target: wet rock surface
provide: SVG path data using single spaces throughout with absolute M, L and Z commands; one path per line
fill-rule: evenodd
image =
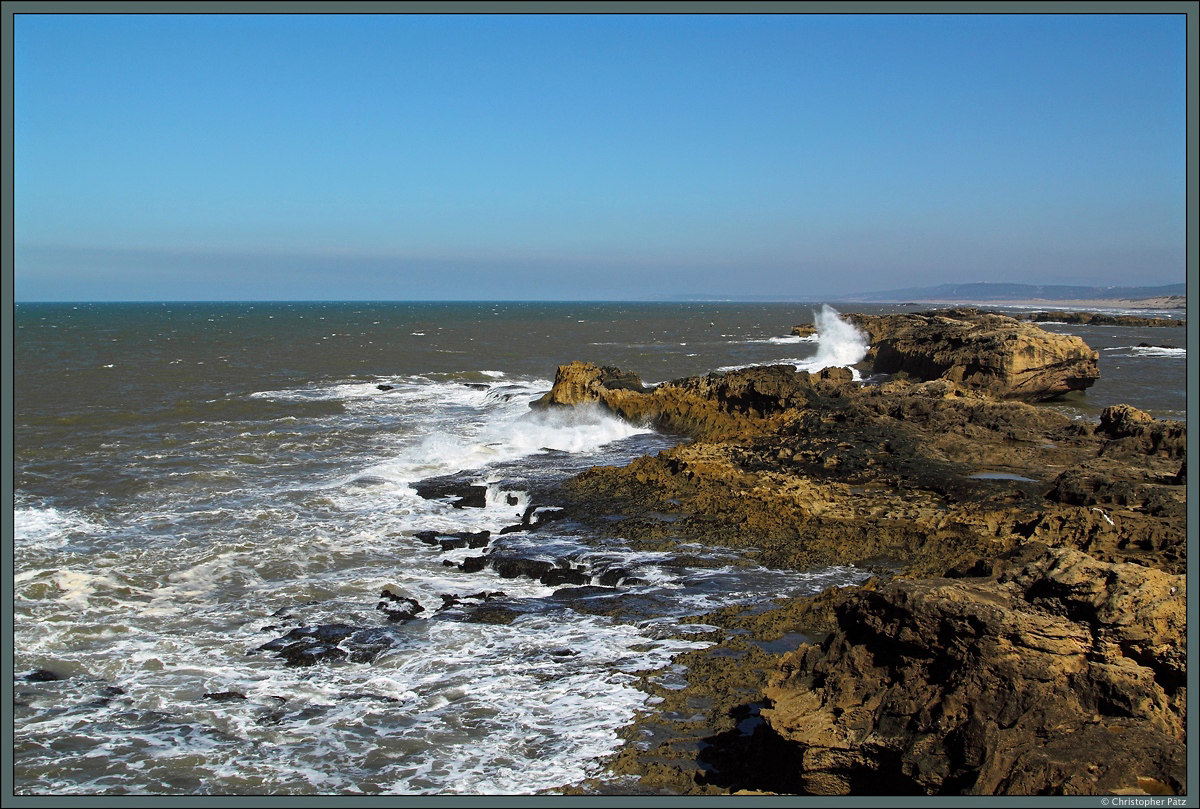
M 644 392 L 605 389 L 597 368 L 579 362 L 558 370 L 565 389 L 548 394 L 543 405 L 598 404 L 626 417 L 671 426 L 695 440 L 618 468 L 591 468 L 568 483 L 564 493 L 571 518 L 619 535 L 638 549 L 667 549 L 686 539 L 739 549 L 768 566 L 803 570 L 828 564 L 855 564 L 878 574 L 866 584 L 750 611 L 729 610 L 696 619 L 723 628 L 717 646 L 676 657 L 682 684 L 646 679 L 654 706 L 626 732 L 627 744 L 607 765 L 612 775 L 634 779 L 644 794 L 725 794 L 738 791 L 826 794 L 1185 794 L 1186 428 L 1125 406 L 1107 408 L 1096 426 L 1029 403 L 1070 379 L 1087 379 L 1094 352 L 1027 334 L 1035 326 L 966 313 L 930 328 L 939 342 L 955 332 L 968 347 L 957 356 L 981 356 L 977 341 L 1041 347 L 1029 354 L 1075 356 L 1056 375 L 1009 373 L 998 365 L 916 381 L 912 372 L 871 387 L 852 384 L 848 373 L 800 374 L 788 366 L 677 380 Z M 872 333 L 878 342 L 901 334 L 903 324 L 882 324 Z M 1041 378 L 1037 396 L 1021 379 Z M 604 792 L 602 785 L 584 783 L 576 791 Z

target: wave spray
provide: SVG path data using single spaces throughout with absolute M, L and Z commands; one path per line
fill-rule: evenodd
M 841 319 L 840 314 L 826 303 L 819 311 L 814 311 L 814 325 L 816 330 L 818 346 L 816 354 L 810 359 L 797 366 L 802 370 L 815 372 L 827 367 L 849 367 L 861 362 L 865 357 L 869 346 L 868 338 L 853 325 Z

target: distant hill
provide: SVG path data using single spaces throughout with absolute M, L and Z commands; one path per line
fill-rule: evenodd
M 859 293 L 842 297 L 841 300 L 866 302 L 943 301 L 1092 300 L 1131 300 L 1186 295 L 1186 284 L 1182 283 L 1151 287 L 1101 287 L 1054 285 L 1036 285 L 1009 283 L 969 283 L 900 289 L 871 293 Z

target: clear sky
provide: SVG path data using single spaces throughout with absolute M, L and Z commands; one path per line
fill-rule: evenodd
M 15 20 L 15 296 L 20 300 L 639 299 L 672 294 L 783 295 L 804 299 L 949 282 L 1146 285 L 1180 282 L 1185 278 L 1186 114 L 1184 15 L 616 15 L 320 15 L 16 15 Z

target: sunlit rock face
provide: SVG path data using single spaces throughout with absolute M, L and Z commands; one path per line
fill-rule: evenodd
M 1038 402 L 1090 387 L 1099 378 L 1098 354 L 1078 337 L 1052 333 L 1010 317 L 964 308 L 921 313 L 874 316 L 849 313 L 844 317 L 869 335 L 871 347 L 868 356 L 876 373 L 903 373 L 922 380 L 945 379 L 967 388 L 999 397 Z

